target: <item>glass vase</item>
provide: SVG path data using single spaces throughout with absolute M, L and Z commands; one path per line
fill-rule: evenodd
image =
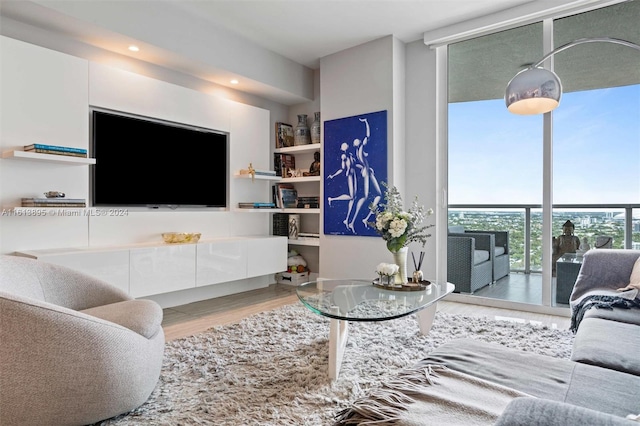
M 311 143 L 314 144 L 319 144 L 321 141 L 321 129 L 320 112 L 315 112 L 314 115 L 314 120 L 312 124 L 311 123 L 310 131 Z
M 310 130 L 307 124 L 307 116 L 308 115 L 304 114 L 297 115 L 298 119 L 298 123 L 295 129 L 294 134 L 294 146 L 302 145 L 311 144 L 311 139 Z
M 395 284 L 404 284 L 408 283 L 407 274 L 407 263 L 408 247 L 403 247 L 395 252 L 391 252 L 393 256 L 394 262 L 399 268 L 398 272 L 395 276 Z

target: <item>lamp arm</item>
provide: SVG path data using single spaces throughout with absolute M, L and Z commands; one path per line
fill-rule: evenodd
M 586 38 L 578 39 L 557 48 L 553 50 L 547 54 L 541 59 L 529 67 L 534 68 L 542 64 L 545 60 L 558 53 L 572 47 L 580 44 L 596 42 L 604 42 L 618 44 L 627 46 L 640 51 L 640 45 L 630 42 L 625 40 L 607 37 L 596 37 L 592 38 Z

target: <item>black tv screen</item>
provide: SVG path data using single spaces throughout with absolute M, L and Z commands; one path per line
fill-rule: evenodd
M 228 144 L 228 133 L 122 113 L 93 109 L 91 127 L 91 153 L 97 163 L 92 166 L 91 181 L 91 204 L 96 207 L 171 207 L 208 207 L 227 208 Z

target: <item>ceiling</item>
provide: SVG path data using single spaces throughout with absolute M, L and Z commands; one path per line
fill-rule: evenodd
M 77 42 L 66 49 L 68 53 L 87 58 L 87 46 L 125 56 L 202 80 L 244 91 L 286 104 L 302 102 L 305 96 L 293 95 L 260 79 L 249 69 L 258 66 L 263 52 L 290 67 L 293 63 L 303 74 L 318 68 L 322 57 L 392 34 L 404 43 L 422 39 L 424 33 L 514 8 L 530 6 L 542 10 L 563 4 L 573 4 L 592 0 L 251 0 L 0 0 L 0 15 L 27 26 L 21 39 L 55 49 L 59 46 L 48 46 L 52 33 Z M 231 62 L 238 62 L 234 72 L 244 66 L 246 70 L 246 83 L 241 87 L 229 85 Z M 228 46 L 226 62 L 214 64 L 210 59 L 223 51 Z M 142 51 L 133 53 L 126 50 L 126 45 L 139 42 Z M 36 42 L 29 39 L 34 28 L 45 31 Z M 478 50 L 481 61 L 487 61 L 487 52 Z M 0 27 L 4 35 L 15 36 L 9 32 Z M 522 54 L 513 53 L 520 61 Z M 513 59 L 507 50 L 506 58 Z M 229 43 L 230 37 L 238 43 Z
M 255 64 L 259 62 L 260 51 L 250 49 L 254 46 L 284 61 L 289 60 L 308 71 L 319 68 L 320 58 L 391 34 L 405 43 L 420 40 L 424 32 L 533 2 L 528 0 L 107 0 L 0 0 L 0 15 L 28 27 L 19 35 L 12 34 L 8 24 L 1 28 L 3 34 L 86 58 L 87 46 L 112 52 L 229 87 L 229 68 L 213 65 L 209 59 L 213 56 L 211 46 L 230 35 L 238 39 L 237 57 L 251 50 Z M 302 102 L 302 98 L 285 94 L 250 79 L 253 75 L 246 72 L 243 87 L 232 87 L 287 104 Z M 63 48 L 54 44 L 52 35 L 61 35 L 77 43 Z M 135 54 L 125 50 L 129 43 L 138 43 L 142 49 Z M 38 37 L 35 33 L 41 30 L 48 32 Z
M 391 34 L 405 43 L 421 39 L 424 32 L 482 16 L 530 2 L 531 0 L 318 0 L 214 0 L 207 1 L 170 0 L 175 5 L 195 15 L 201 16 L 215 25 L 223 27 L 261 46 L 308 67 L 318 68 L 320 58 Z

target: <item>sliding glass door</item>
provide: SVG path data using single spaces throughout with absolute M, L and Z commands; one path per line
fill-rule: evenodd
M 632 248 L 635 241 L 640 241 L 640 217 L 633 217 L 640 204 L 640 53 L 621 45 L 594 43 L 582 45 L 558 53 L 546 67 L 553 67 L 562 81 L 564 94 L 559 108 L 545 115 L 519 116 L 507 112 L 503 99 L 506 83 L 521 69 L 542 58 L 545 52 L 581 37 L 616 37 L 640 44 L 640 2 L 633 1 L 557 19 L 532 24 L 448 45 L 448 162 L 449 226 L 463 227 L 466 231 L 505 231 L 509 236 L 507 247 L 492 247 L 489 257 L 497 257 L 502 249 L 509 254 L 509 275 L 493 275 L 491 281 L 473 292 L 474 296 L 538 305 L 568 307 L 568 294 L 580 265 L 580 250 L 608 242 L 615 248 Z M 447 268 L 460 268 L 450 256 Z M 482 262 L 482 254 L 476 253 L 474 262 Z M 555 270 L 560 267 L 560 284 Z

